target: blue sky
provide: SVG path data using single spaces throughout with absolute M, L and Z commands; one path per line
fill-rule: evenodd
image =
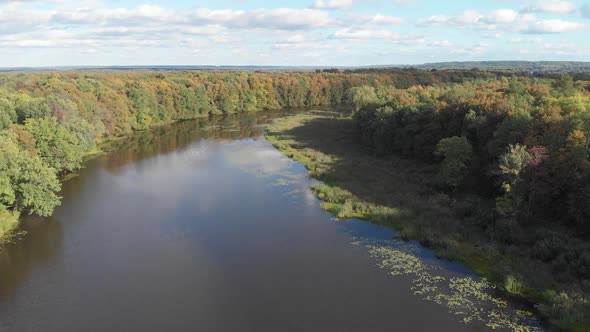
M 0 67 L 78 65 L 273 65 L 354 66 L 388 64 L 411 64 L 446 61 L 503 60 L 565 60 L 590 61 L 590 1 L 524 0 L 439 1 L 429 0 L 301 0 L 296 1 L 226 0 L 206 1 L 173 0 L 164 1 L 146 0 L 57 0 L 47 1 L 25 0 L 0 0 Z

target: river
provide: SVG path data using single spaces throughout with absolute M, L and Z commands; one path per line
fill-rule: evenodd
M 458 331 L 487 330 L 487 316 L 467 324 L 460 321 L 473 316 L 457 314 L 474 308 L 450 308 L 445 298 L 437 298 L 439 293 L 452 294 L 436 280 L 438 290 L 424 293 L 423 272 L 449 280 L 453 278 L 476 278 L 459 265 L 437 260 L 433 254 L 417 245 L 396 239 L 392 230 L 357 220 L 334 221 L 309 190 L 310 180 L 304 167 L 281 155 L 264 137 L 263 124 L 282 113 L 258 113 L 189 121 L 136 134 L 124 140 L 116 150 L 86 163 L 78 176 L 63 183 L 63 201 L 51 219 L 26 218 L 21 227 L 28 233 L 19 241 L 0 251 L 0 331 L 14 332 L 35 331 L 311 331 Z M 401 269 L 390 257 L 418 258 L 419 269 Z

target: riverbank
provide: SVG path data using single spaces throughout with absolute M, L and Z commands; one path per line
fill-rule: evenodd
M 12 235 L 18 226 L 19 214 L 8 210 L 0 211 L 0 246 L 11 241 Z
M 396 228 L 403 239 L 414 239 L 435 250 L 438 256 L 463 263 L 481 276 L 495 283 L 499 289 L 517 300 L 533 304 L 553 326 L 559 329 L 574 331 L 588 331 L 588 326 L 583 322 L 588 303 L 584 298 L 579 299 L 567 297 L 567 293 L 552 291 L 549 286 L 553 281 L 544 266 L 528 258 L 514 254 L 514 249 L 500 248 L 474 227 L 469 226 L 477 222 L 477 211 L 472 211 L 469 207 L 473 206 L 472 197 L 458 199 L 436 191 L 434 183 L 436 166 L 394 157 L 374 157 L 358 142 L 352 120 L 332 112 L 312 112 L 278 119 L 268 126 L 266 137 L 287 156 L 305 165 L 311 176 L 323 182 L 311 188 L 322 201 L 322 207 L 340 218 L 358 218 Z

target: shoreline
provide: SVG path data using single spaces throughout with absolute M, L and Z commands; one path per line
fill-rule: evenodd
M 509 261 L 513 258 L 497 252 L 489 252 L 484 248 L 477 248 L 477 244 L 465 241 L 457 242 L 449 241 L 450 245 L 441 245 L 437 238 L 452 237 L 451 231 L 445 233 L 435 226 L 429 229 L 420 229 L 421 225 L 414 225 L 422 211 L 413 211 L 412 206 L 384 204 L 388 199 L 380 200 L 374 196 L 363 196 L 364 192 L 378 186 L 384 186 L 383 179 L 374 179 L 373 183 L 363 184 L 357 173 L 374 170 L 373 177 L 389 173 L 402 173 L 402 176 L 390 175 L 395 179 L 408 182 L 421 181 L 420 176 L 428 176 L 429 165 L 423 165 L 418 162 L 392 157 L 384 161 L 401 167 L 388 170 L 389 172 L 379 170 L 380 165 L 370 165 L 377 159 L 357 147 L 357 151 L 349 154 L 341 154 L 337 147 L 329 147 L 335 151 L 332 155 L 324 150 L 327 145 L 343 145 L 346 139 L 350 140 L 350 132 L 344 129 L 338 128 L 338 121 L 352 121 L 334 112 L 307 112 L 297 115 L 276 119 L 267 126 L 265 137 L 284 155 L 304 165 L 309 170 L 309 176 L 322 182 L 311 187 L 315 195 L 322 201 L 321 207 L 339 219 L 356 218 L 395 229 L 403 240 L 417 240 L 423 246 L 432 250 L 438 258 L 462 264 L 479 276 L 493 283 L 501 296 L 515 303 L 523 304 L 533 312 L 545 326 L 559 330 L 586 331 L 587 326 L 565 326 L 553 317 L 549 317 L 539 309 L 538 305 L 551 305 L 551 302 L 545 303 L 541 294 L 552 289 L 535 289 L 526 287 L 521 281 L 515 280 L 517 292 L 510 292 L 509 284 L 511 275 L 503 275 L 498 272 L 507 264 L 515 264 Z M 303 127 L 314 121 L 320 121 L 330 119 L 336 124 L 332 127 L 325 125 L 304 131 Z M 426 198 L 432 201 L 438 196 L 434 191 L 415 196 Z M 408 188 L 425 190 L 419 186 L 398 183 L 401 191 Z M 416 170 L 408 172 L 406 167 L 410 167 L 413 162 Z M 369 161 L 362 161 L 363 154 Z M 345 170 L 334 170 L 340 166 Z M 355 167 L 361 170 L 355 173 Z

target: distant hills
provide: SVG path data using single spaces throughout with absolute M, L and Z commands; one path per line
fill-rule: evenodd
M 406 70 L 455 70 L 462 71 L 467 70 L 486 71 L 494 73 L 501 76 L 514 75 L 534 77 L 557 78 L 566 73 L 571 75 L 576 80 L 590 80 L 590 62 L 560 61 L 472 61 L 468 62 L 450 62 L 428 63 L 418 65 L 376 66 L 353 69 L 353 71 L 362 72 L 378 71 L 376 72 Z
M 541 61 L 537 62 L 529 61 L 480 61 L 478 62 L 451 62 L 429 63 L 420 65 L 410 66 L 411 67 L 422 69 L 436 69 L 440 70 L 451 69 L 472 69 L 474 68 L 482 70 L 512 70 L 534 72 L 542 72 L 546 73 L 557 72 L 585 72 L 590 73 L 590 62 L 556 61 Z
M 340 70 L 356 71 L 396 69 L 407 69 L 412 68 L 430 70 L 469 70 L 473 69 L 494 71 L 503 70 L 522 72 L 530 75 L 541 74 L 578 73 L 590 74 L 590 62 L 560 61 L 469 61 L 467 62 L 447 62 L 429 63 L 414 65 L 405 65 L 401 64 L 393 65 L 355 66 L 343 66 L 232 66 L 192 65 L 162 65 L 136 66 L 132 65 L 126 66 L 68 66 L 26 67 L 0 68 L 0 71 L 42 71 L 65 70 L 126 70 L 135 71 L 139 70 L 174 71 L 261 71 L 269 72 L 278 71 L 304 71 L 327 70 L 333 71 Z

